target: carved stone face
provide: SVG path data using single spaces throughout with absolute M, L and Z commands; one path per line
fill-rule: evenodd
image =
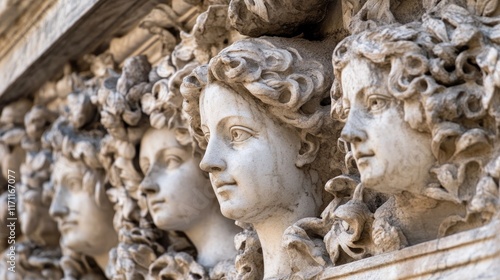
M 286 216 L 294 212 L 296 199 L 302 193 L 307 192 L 306 176 L 303 170 L 296 167 L 295 162 L 301 146 L 301 141 L 296 130 L 278 122 L 267 113 L 250 97 L 240 95 L 225 87 L 216 83 L 208 86 L 200 98 L 201 127 L 204 133 L 208 143 L 206 151 L 200 165 L 202 169 L 210 173 L 211 182 L 221 207 L 222 215 L 232 219 L 250 223 L 258 222 L 274 215 L 282 215 Z
M 208 179 L 199 167 L 200 157 L 194 157 L 190 146 L 183 146 L 177 141 L 176 131 L 167 128 L 159 129 L 150 128 L 141 140 L 140 159 L 140 165 L 145 177 L 140 186 L 141 190 L 147 195 L 148 208 L 155 224 L 163 230 L 186 230 L 196 222 L 203 219 L 216 201 Z
M 83 163 L 71 161 L 61 158 L 56 163 L 53 174 L 56 191 L 50 207 L 50 215 L 57 220 L 59 230 L 62 236 L 62 244 L 75 251 L 90 256 L 100 255 L 109 251 L 117 242 L 117 235 L 113 227 L 113 218 L 114 212 L 112 206 L 104 192 L 100 194 L 92 194 L 83 187 L 84 176 L 89 171 Z
M 342 138 L 351 143 L 352 150 L 361 176 L 361 180 L 365 186 L 386 193 L 399 193 L 403 191 L 409 191 L 416 194 L 421 194 L 429 177 L 429 170 L 435 161 L 431 151 L 431 136 L 414 130 L 404 121 L 402 103 L 391 96 L 387 88 L 388 72 L 376 67 L 365 60 L 356 59 L 349 63 L 342 72 L 343 108 L 348 111 L 348 117 L 342 133 Z

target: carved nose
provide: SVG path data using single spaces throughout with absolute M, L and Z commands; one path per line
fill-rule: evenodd
M 200 163 L 200 167 L 203 171 L 211 173 L 215 172 L 219 172 L 225 170 L 226 166 L 226 164 L 222 157 L 223 153 L 215 144 L 215 141 L 210 141 L 207 146 L 207 148 L 203 157 Z
M 65 200 L 60 193 L 60 191 L 57 191 L 55 196 L 50 206 L 49 211 L 50 216 L 55 219 L 60 218 L 69 214 L 69 209 L 66 205 Z
M 141 183 L 139 187 L 141 191 L 147 195 L 151 195 L 155 194 L 159 192 L 159 187 L 155 180 L 152 178 L 151 177 L 151 173 L 148 173 Z
M 359 121 L 355 118 L 352 118 L 350 115 L 341 133 L 341 138 L 348 142 L 353 143 L 357 143 L 365 141 L 367 139 L 367 135 Z

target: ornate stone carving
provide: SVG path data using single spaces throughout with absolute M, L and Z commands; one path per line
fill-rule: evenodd
M 370 231 L 375 253 L 390 251 L 488 223 L 498 210 L 498 186 L 496 182 L 498 173 L 498 123 L 499 119 L 496 72 L 498 47 L 496 37 L 489 30 L 496 29 L 497 21 L 475 16 L 462 7 L 455 5 L 441 5 L 423 17 L 422 23 L 383 27 L 351 36 L 339 44 L 334 53 L 335 84 L 332 89 L 333 116 L 346 121 L 341 137 L 350 142 L 364 187 L 390 195 L 390 199 L 375 211 Z M 362 216 L 355 223 L 370 221 L 370 216 Z
M 8 175 L 15 176 L 17 183 L 20 178 L 20 166 L 24 160 L 26 154 L 21 145 L 23 139 L 26 135 L 23 120 L 23 116 L 28 112 L 32 105 L 31 101 L 26 99 L 22 99 L 5 106 L 2 110 L 0 116 L 0 182 L 1 186 L 0 207 L 1 212 L 0 215 L 0 235 L 2 238 L 0 245 L 0 250 L 3 252 L 6 248 L 10 247 L 8 242 L 10 233 L 8 226 L 9 208 L 8 204 L 17 203 L 18 197 L 11 195 L 12 199 L 8 198 Z M 19 227 L 15 227 L 16 236 L 20 236 L 21 232 Z M 13 219 L 18 217 L 19 213 L 15 208 L 14 215 Z M 0 270 L 1 274 L 7 271 L 3 266 Z
M 326 279 L 368 277 L 464 276 L 497 277 L 500 242 L 494 234 L 500 219 L 499 187 L 500 173 L 498 71 L 498 0 L 344 0 L 340 1 L 252 0 L 165 0 L 139 23 L 125 12 L 123 20 L 116 20 L 114 5 L 145 14 L 153 2 L 100 1 L 94 12 L 108 29 L 89 54 L 74 56 L 75 48 L 60 51 L 66 65 L 54 79 L 28 98 L 0 105 L 0 185 L 0 235 L 4 236 L 8 212 L 5 176 L 9 169 L 17 172 L 16 274 L 7 273 L 5 262 L 0 263 L 0 279 L 70 279 Z M 18 82 L 29 73 L 52 72 L 63 60 L 49 55 L 83 36 L 63 27 L 67 35 L 50 35 L 43 46 L 55 51 L 32 52 L 22 49 L 35 62 L 29 71 L 12 69 L 2 72 Z M 4 41 L 0 66 L 17 60 L 4 54 L 20 53 L 18 41 Z M 33 13 L 46 18 L 63 14 L 53 7 L 67 7 L 60 0 L 31 7 L 51 7 Z M 10 22 L 41 22 L 27 15 L 7 14 L 0 6 L 0 16 Z M 0 35 L 24 36 L 24 27 L 4 30 L 0 23 Z M 14 89 L 0 95 L 14 99 L 29 93 Z M 24 84 L 30 88 L 45 78 L 38 74 Z M 295 38 L 245 38 L 264 34 Z M 7 1 L 7 7 L 24 7 L 19 1 Z M 77 20 L 79 26 L 94 20 L 88 16 Z M 118 38 L 110 39 L 111 30 L 120 30 Z M 330 71 L 333 48 L 334 76 Z M 70 54 L 77 59 L 65 61 Z
M 229 8 L 229 17 L 232 26 L 242 34 L 254 37 L 265 35 L 286 36 L 295 35 L 303 31 L 306 27 L 320 22 L 326 14 L 326 9 L 329 1 L 325 0 L 317 0 L 309 1 L 306 6 L 303 1 L 291 0 L 231 0 Z
M 21 182 L 18 186 L 19 202 L 18 200 L 19 223 L 26 240 L 16 244 L 16 250 L 19 254 L 17 260 L 19 264 L 16 273 L 24 278 L 62 278 L 62 273 L 59 263 L 61 256 L 61 251 L 59 247 L 59 239 L 60 235 L 56 224 L 49 215 L 49 209 L 51 198 L 50 174 L 52 170 L 52 151 L 46 147 L 42 148 L 41 137 L 44 131 L 51 125 L 55 118 L 55 114 L 40 105 L 36 105 L 24 116 L 24 122 L 26 133 L 22 141 L 22 147 L 26 152 L 26 159 L 20 168 L 20 177 Z M 5 274 L 5 278 L 9 279 L 13 274 Z
M 156 225 L 166 231 L 178 230 L 184 232 L 196 250 L 196 257 L 177 250 L 171 250 L 159 258 L 150 268 L 150 277 L 159 277 L 166 274 L 177 279 L 186 279 L 197 275 L 204 279 L 224 279 L 234 272 L 233 258 L 236 254 L 232 239 L 238 230 L 231 222 L 222 216 L 207 177 L 198 167 L 202 152 L 187 129 L 187 122 L 181 110 L 182 98 L 179 89 L 183 77 L 189 74 L 195 66 L 206 62 L 231 40 L 231 33 L 226 29 L 227 5 L 214 5 L 199 16 L 190 34 L 181 33 L 182 41 L 175 49 L 172 54 L 161 61 L 156 72 L 162 78 L 153 85 L 152 92 L 144 95 L 141 101 L 143 111 L 150 116 L 151 127 L 146 133 L 141 141 L 140 156 L 140 165 L 145 176 L 140 187 L 147 197 L 149 211 Z
M 352 33 L 357 33 L 363 30 L 373 28 L 380 25 L 395 23 L 396 21 L 390 8 L 393 1 L 387 0 L 373 0 L 361 1 L 343 0 L 343 17 L 344 27 Z M 364 4 L 360 4 L 364 2 Z
M 158 79 L 145 56 L 137 56 L 125 60 L 121 75 L 113 74 L 106 79 L 92 100 L 100 109 L 101 121 L 109 134 L 103 139 L 99 157 L 113 187 L 108 192 L 109 198 L 114 203 L 115 215 L 113 220 L 114 228 L 118 232 L 119 242 L 117 247 L 112 249 L 108 269 L 112 274 L 114 279 L 145 279 L 150 265 L 165 248 L 157 241 L 162 238 L 162 233 L 152 225 L 138 188 L 142 176 L 136 169 L 134 165 L 136 154 L 135 145 L 139 142 L 147 127 L 147 118 L 141 113 L 140 100 L 143 95 L 151 90 L 152 84 Z
M 492 15 L 495 11 L 498 5 L 498 0 L 468 0 L 467 2 L 467 6 L 468 10 L 472 12 L 474 14 L 482 16 L 488 16 Z
M 282 277 L 291 273 L 289 256 L 281 246 L 281 237 L 286 228 L 301 218 L 317 216 L 322 203 L 322 175 L 315 163 L 321 143 L 321 128 L 328 120 L 325 116 L 329 106 L 323 103 L 330 81 L 327 71 L 329 65 L 318 54 L 325 50 L 318 46 L 302 41 L 293 41 L 295 48 L 290 47 L 291 41 L 267 38 L 242 40 L 225 49 L 210 61 L 209 65 L 195 69 L 192 75 L 185 78 L 181 90 L 186 100 L 185 107 L 191 118 L 191 127 L 195 136 L 206 151 L 200 165 L 210 176 L 214 190 L 221 205 L 221 211 L 226 217 L 253 225 L 261 241 L 265 267 L 264 277 Z M 308 47 L 318 52 L 313 55 L 298 51 Z M 227 109 L 223 111 L 217 110 L 223 103 Z M 232 145 L 237 145 L 239 149 L 230 149 Z M 271 143 L 281 143 L 272 147 Z

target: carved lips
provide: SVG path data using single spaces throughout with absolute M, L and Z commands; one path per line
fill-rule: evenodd
M 154 211 L 160 207 L 161 207 L 161 203 L 162 204 L 166 201 L 163 199 L 159 199 L 155 200 L 150 200 L 149 206 L 150 204 L 150 210 L 153 211 Z
M 358 169 L 359 167 L 367 164 L 367 161 L 375 155 L 374 152 L 371 151 L 367 152 L 362 152 L 356 151 L 354 155 L 354 156 L 356 160 L 356 164 L 358 165 Z
M 59 227 L 62 232 L 66 232 L 67 231 L 72 227 L 77 225 L 77 222 L 72 220 L 67 221 L 65 220 L 60 220 L 59 225 Z
M 235 181 L 231 181 L 227 180 L 227 181 L 215 179 L 212 182 L 213 185 L 217 194 L 224 198 L 227 198 L 227 192 L 230 188 L 235 187 L 237 186 Z

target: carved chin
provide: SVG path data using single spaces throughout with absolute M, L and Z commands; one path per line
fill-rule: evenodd
M 379 165 L 373 165 L 360 169 L 361 177 L 361 182 L 363 183 L 364 187 L 368 188 L 384 193 L 393 193 L 395 190 L 391 190 L 391 186 L 390 181 L 386 173 L 386 168 Z
M 225 217 L 229 219 L 241 221 L 244 216 L 245 218 L 245 211 L 242 211 L 237 208 L 234 207 L 230 201 L 222 201 L 224 202 L 220 202 L 220 206 L 221 214 Z
M 188 217 L 173 217 L 169 216 L 167 217 L 163 215 L 160 214 L 152 215 L 153 221 L 157 227 L 161 229 L 166 231 L 171 230 L 183 231 L 187 229 L 192 222 L 190 218 Z
M 80 236 L 76 233 L 71 232 L 67 232 L 67 233 L 62 235 L 61 240 L 61 242 L 62 246 L 66 247 L 74 251 L 79 253 L 83 253 L 82 250 L 83 250 L 82 245 L 86 244 L 85 243 L 85 239 L 81 236 Z

